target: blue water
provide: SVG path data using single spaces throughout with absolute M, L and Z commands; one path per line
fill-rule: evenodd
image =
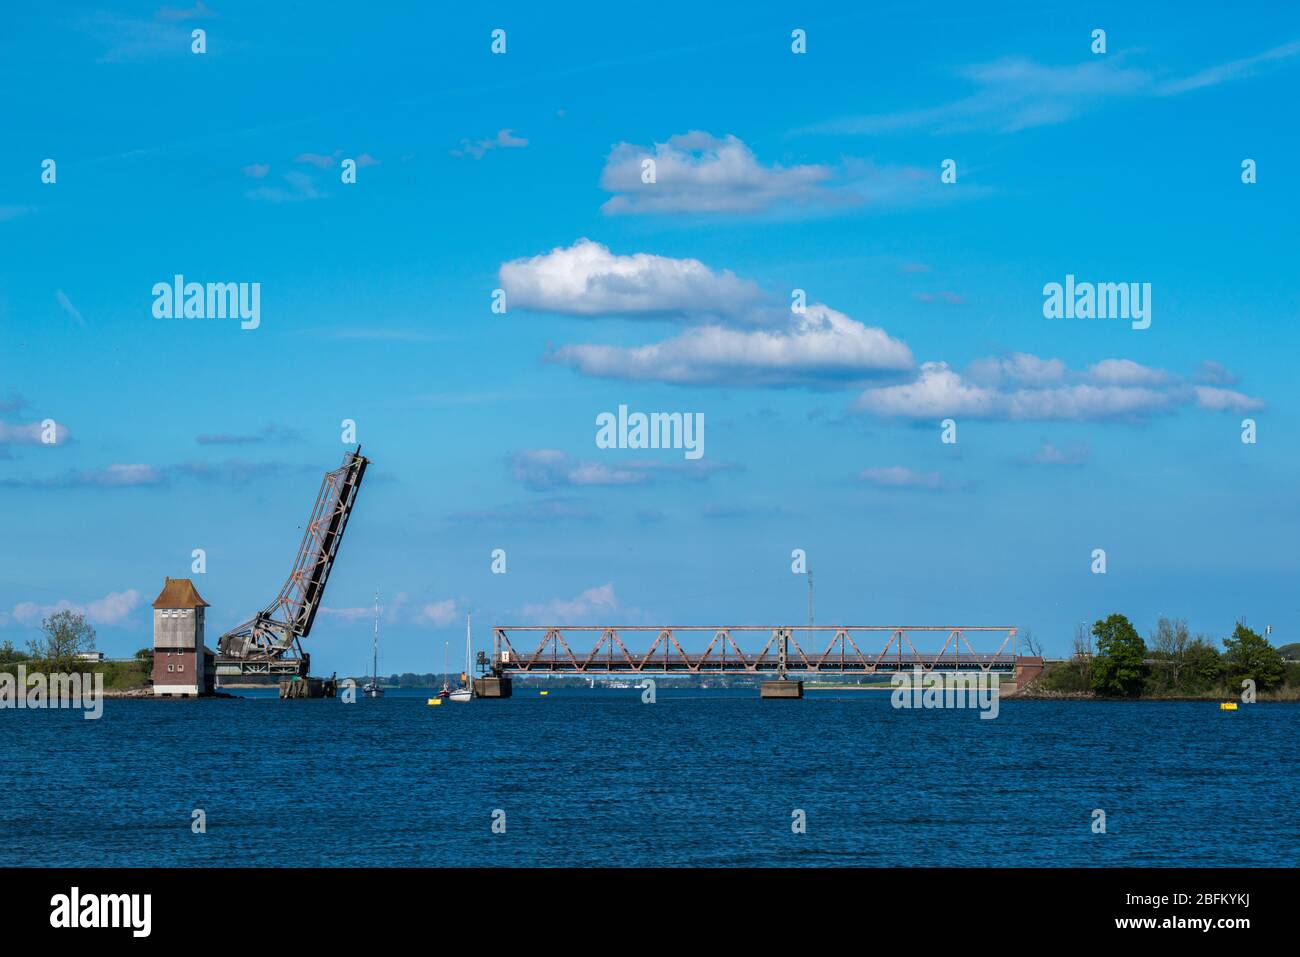
M 392 692 L 381 700 L 280 701 L 268 695 L 237 700 L 107 700 L 102 720 L 88 721 L 74 711 L 0 711 L 0 865 L 197 865 L 1299 865 L 1300 762 L 1295 745 L 1300 706 L 1260 704 L 1227 714 L 1207 703 L 1004 702 L 997 720 L 981 720 L 975 711 L 895 711 L 881 692 L 810 692 L 804 701 L 760 701 L 755 690 L 659 691 L 657 704 L 642 705 L 639 690 L 553 690 L 545 697 L 524 689 L 514 699 L 426 707 L 426 692 Z M 207 834 L 191 834 L 192 810 L 206 811 Z M 790 831 L 795 808 L 806 811 L 807 833 Z M 1095 808 L 1105 810 L 1107 834 L 1091 833 Z M 506 834 L 490 832 L 495 809 L 505 811 Z

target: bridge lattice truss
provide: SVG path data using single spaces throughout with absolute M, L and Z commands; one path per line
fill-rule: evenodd
M 606 674 L 610 673 L 767 674 L 805 673 L 860 674 L 893 673 L 901 670 L 1013 672 L 1019 659 L 1016 629 L 1011 627 L 909 626 L 811 626 L 649 626 L 495 627 L 491 668 L 497 673 L 545 673 Z M 685 651 L 679 638 L 697 646 L 702 633 L 711 635 L 703 651 Z M 629 650 L 625 637 L 636 647 L 649 635 L 655 635 L 647 652 Z M 753 647 L 755 636 L 768 636 L 758 652 L 743 650 L 742 644 Z M 994 650 L 977 651 L 969 638 L 972 634 L 985 649 L 1000 641 Z M 938 651 L 919 651 L 916 644 L 932 649 L 940 635 L 944 639 Z M 861 649 L 874 647 L 883 636 L 886 644 L 874 655 Z M 587 650 L 591 635 L 597 636 L 594 644 Z
M 369 461 L 361 455 L 359 445 L 356 451 L 347 453 L 340 467 L 325 474 L 297 553 L 293 568 L 275 600 L 253 618 L 222 635 L 218 642 L 219 655 L 218 664 L 236 664 L 243 674 L 272 674 L 305 672 L 309 660 L 298 641 L 309 634 Z

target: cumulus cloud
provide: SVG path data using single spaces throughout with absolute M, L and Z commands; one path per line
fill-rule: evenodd
M 654 213 L 679 212 L 754 213 L 782 203 L 806 204 L 844 201 L 825 186 L 835 175 L 830 167 L 819 165 L 781 166 L 760 164 L 749 147 L 732 134 L 720 139 L 702 131 L 673 136 L 651 148 L 621 142 L 611 151 L 601 176 L 601 187 L 614 194 L 601 208 L 606 213 Z M 643 183 L 643 162 L 652 158 L 655 164 L 655 183 Z
M 33 602 L 22 602 L 13 607 L 11 614 L 13 620 L 25 625 L 37 625 L 44 619 L 63 610 L 85 615 L 90 623 L 97 625 L 117 625 L 126 619 L 140 604 L 141 596 L 137 590 L 130 589 L 120 592 L 113 592 L 84 604 L 62 599 L 48 606 Z
M 1123 359 L 1104 360 L 1071 374 L 1060 360 L 1045 360 L 1023 353 L 1004 359 L 983 359 L 972 364 L 965 377 L 942 362 L 926 362 L 912 382 L 868 388 L 857 398 L 855 409 L 884 417 L 931 418 L 951 416 L 1013 420 L 1132 420 L 1167 412 L 1192 403 L 1203 409 L 1237 410 L 1262 407 L 1262 403 L 1243 394 L 1205 386 L 1191 387 L 1172 374 Z
M 257 179 L 265 178 L 271 172 L 271 165 L 262 163 L 253 163 L 241 168 L 241 172 L 247 177 Z
M 587 344 L 565 346 L 554 351 L 549 360 L 569 366 L 587 376 L 687 384 L 770 386 L 852 384 L 884 374 L 910 370 L 914 364 L 909 347 L 878 328 L 868 327 L 824 305 L 809 305 L 803 315 L 792 315 L 783 329 L 738 330 L 715 325 L 690 329 L 659 343 L 633 347 Z
M 933 176 L 917 168 L 881 166 L 863 159 L 847 158 L 835 165 L 807 164 L 788 166 L 761 163 L 750 147 L 733 134 L 720 138 L 704 131 L 690 131 L 649 147 L 621 142 L 612 149 L 601 175 L 601 186 L 613 195 L 601 207 L 606 214 L 664 214 L 751 215 L 792 211 L 821 213 L 873 205 L 892 205 L 928 200 L 952 199 L 953 193 L 939 189 Z M 644 182 L 647 160 L 654 162 L 654 182 Z
M 447 627 L 461 616 L 454 599 L 445 599 L 439 601 L 424 603 L 414 612 L 413 619 L 415 624 L 437 627 Z
M 604 246 L 582 238 L 572 246 L 527 259 L 515 260 L 502 265 L 499 275 L 511 305 L 578 316 L 608 316 L 680 321 L 692 327 L 664 341 L 631 347 L 579 343 L 554 350 L 547 358 L 590 376 L 676 383 L 751 385 L 813 385 L 828 379 L 852 383 L 913 368 L 909 347 L 878 328 L 869 327 L 825 305 L 813 303 L 797 314 L 777 297 L 729 271 L 715 271 L 696 259 L 676 259 L 643 253 L 627 256 L 613 254 Z
M 775 311 L 769 297 L 752 281 L 741 279 L 727 269 L 716 273 L 697 259 L 676 259 L 650 254 L 616 255 L 603 245 L 584 238 L 567 248 L 558 247 L 545 254 L 506 262 L 500 267 L 499 278 L 510 306 L 583 317 L 601 316 L 696 321 L 721 318 L 741 322 L 772 321 Z
M 37 422 L 17 424 L 0 422 L 0 446 L 9 445 L 44 445 L 43 437 L 45 430 L 41 422 Z M 61 445 L 66 442 L 69 432 L 65 425 L 56 422 L 54 426 L 54 445 Z
M 1127 359 L 1107 359 L 1091 365 L 1088 370 L 1089 378 L 1095 382 L 1111 385 L 1161 385 L 1170 381 L 1171 377 L 1166 371 L 1144 366 Z
M 1263 408 L 1263 402 L 1233 390 L 1207 386 L 1195 386 L 1196 404 L 1201 408 L 1214 411 L 1247 412 Z
M 1237 383 L 1238 377 L 1225 367 L 1222 363 L 1212 360 L 1204 360 L 1199 364 L 1196 374 L 1196 379 L 1200 384 L 1215 386 L 1229 386 Z
M 1061 359 L 1044 359 L 1030 354 L 1017 352 L 1005 357 L 988 357 L 975 360 L 968 368 L 967 375 L 974 382 L 984 385 L 996 385 L 1009 381 L 1030 385 L 1042 385 L 1060 382 L 1065 378 L 1066 366 Z
M 548 624 L 573 624 L 596 615 L 607 615 L 620 607 L 612 582 L 586 589 L 573 599 L 557 599 L 537 604 L 525 604 L 521 612 L 525 618 L 542 621 Z

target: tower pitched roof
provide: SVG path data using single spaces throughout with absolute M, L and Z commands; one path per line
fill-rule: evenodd
M 154 609 L 165 608 L 192 608 L 210 605 L 198 593 L 190 579 L 176 579 L 166 578 L 164 588 L 152 605 Z

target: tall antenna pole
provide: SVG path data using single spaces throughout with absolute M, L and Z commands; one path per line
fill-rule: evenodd
M 813 574 L 810 565 L 807 572 L 808 588 L 808 622 L 810 628 L 814 625 L 814 611 Z

